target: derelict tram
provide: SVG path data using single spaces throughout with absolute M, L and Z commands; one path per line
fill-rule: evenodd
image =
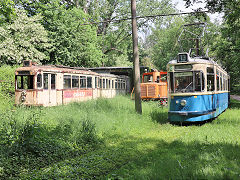
M 111 74 L 101 74 L 94 72 L 88 70 L 83 68 L 74 68 L 64 66 L 42 65 L 36 65 L 29 61 L 23 61 L 23 67 L 16 69 L 15 74 L 15 104 L 17 105 L 24 104 L 22 105 L 41 106 L 54 106 L 79 101 L 84 101 L 101 97 L 107 98 L 111 98 L 118 94 L 126 94 L 129 81 L 129 77 L 125 76 L 118 76 Z
M 168 89 L 169 95 L 168 99 L 169 107 L 168 117 L 171 122 L 188 122 L 203 121 L 217 117 L 220 114 L 228 107 L 229 99 L 229 76 L 225 70 L 219 65 L 214 61 L 207 57 L 190 57 L 190 53 L 179 53 L 177 60 L 173 60 L 169 62 L 167 66 L 168 72 Z

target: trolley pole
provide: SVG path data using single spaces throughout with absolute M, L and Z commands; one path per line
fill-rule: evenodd
M 133 48 L 134 66 L 134 79 L 135 97 L 135 110 L 140 114 L 142 114 L 141 95 L 140 84 L 140 72 L 139 61 L 138 44 L 137 24 L 136 17 L 136 0 L 131 0 L 131 5 L 132 23 L 132 30 Z

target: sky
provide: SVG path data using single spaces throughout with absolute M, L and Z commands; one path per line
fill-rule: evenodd
M 185 2 L 182 0 L 173 0 L 173 2 L 172 0 L 173 4 L 177 4 L 176 7 L 176 8 L 182 12 L 191 12 L 197 9 L 198 8 L 204 8 L 205 4 L 206 3 L 196 3 L 192 6 L 188 8 L 185 7 Z M 220 24 L 222 21 L 222 14 L 216 13 L 212 14 L 208 14 L 210 17 L 210 19 L 213 23 L 216 19 Z M 206 10 L 208 9 L 204 9 L 202 10 Z

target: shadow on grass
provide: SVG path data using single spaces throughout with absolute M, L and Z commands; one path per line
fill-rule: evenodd
M 153 119 L 151 120 L 160 124 L 165 124 L 169 122 L 168 119 L 168 112 L 166 111 L 161 110 L 163 111 L 161 111 L 155 110 L 151 112 L 150 117 Z
M 229 108 L 232 109 L 236 108 L 239 109 L 240 109 L 240 101 L 235 100 L 231 99 L 230 102 Z
M 143 138 L 128 137 L 127 139 L 119 137 L 117 138 L 122 140 L 117 146 L 111 146 L 100 149 L 74 159 L 69 159 L 50 167 L 35 171 L 31 176 L 38 179 L 56 177 L 60 178 L 87 179 L 145 179 L 238 179 L 240 175 L 239 171 L 240 167 L 239 155 L 240 157 L 239 145 L 235 144 L 219 143 L 201 142 L 197 141 L 186 143 L 179 141 L 168 142 L 161 140 L 150 138 L 141 139 Z M 142 148 L 138 148 L 140 144 Z

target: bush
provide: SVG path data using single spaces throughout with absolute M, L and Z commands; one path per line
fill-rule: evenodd
M 7 109 L 11 109 L 13 106 L 14 101 L 15 85 L 15 70 L 17 67 L 18 66 L 13 66 L 5 65 L 1 67 L 0 68 L 0 105 L 0 111 L 7 110 Z
M 15 91 L 15 71 L 17 67 L 18 66 L 13 66 L 5 65 L 1 67 L 0 68 L 0 93 L 4 94 L 2 95 L 8 95 L 6 96 L 10 95 L 10 96 L 14 95 Z
M 42 108 L 30 108 L 22 107 L 14 112 L 12 111 L 1 113 L 0 120 L 0 157 L 2 157 L 0 164 L 0 178 L 5 179 L 10 177 L 17 178 L 27 172 L 31 172 L 37 169 L 42 168 L 54 163 L 79 156 L 87 152 L 94 150 L 97 146 L 101 142 L 96 134 L 95 125 L 89 121 L 83 121 L 79 132 L 74 132 L 72 124 L 66 124 L 51 125 L 41 122 L 41 118 L 43 115 Z

